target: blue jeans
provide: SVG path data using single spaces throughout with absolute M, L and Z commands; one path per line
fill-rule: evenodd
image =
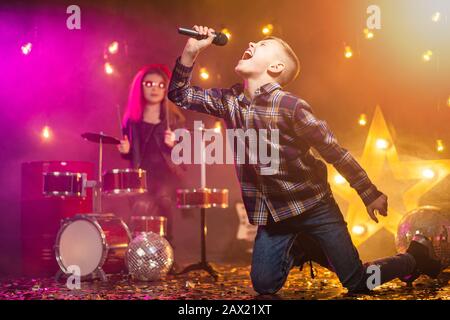
M 274 294 L 282 288 L 292 267 L 300 265 L 307 261 L 314 261 L 336 273 L 343 286 L 351 292 L 366 292 L 373 288 L 367 285 L 368 278 L 374 274 L 373 269 L 367 269 L 371 264 L 379 267 L 379 278 L 376 284 L 381 284 L 398 277 L 404 277 L 411 274 L 415 267 L 415 259 L 409 254 L 401 254 L 377 260 L 370 263 L 363 264 L 347 230 L 347 225 L 339 208 L 331 193 L 320 201 L 316 206 L 300 215 L 276 223 L 272 220 L 268 225 L 259 226 L 254 245 L 251 272 L 251 278 L 254 290 L 260 294 Z

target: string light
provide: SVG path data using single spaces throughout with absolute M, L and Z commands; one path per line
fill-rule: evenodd
M 200 78 L 204 80 L 208 80 L 209 78 L 209 73 L 206 68 L 201 68 L 200 71 Z
M 374 38 L 374 34 L 373 31 L 372 31 L 367 28 L 366 27 L 363 31 L 365 35 L 365 38 L 371 40 L 369 39 L 373 39 Z
M 108 52 L 111 54 L 116 54 L 118 51 L 119 47 L 119 43 L 117 41 L 113 41 L 108 47 Z
M 31 53 L 32 47 L 32 43 L 28 42 L 21 46 L 21 52 L 25 55 L 29 55 L 27 54 Z
M 433 54 L 434 53 L 430 50 L 427 50 L 423 55 L 422 57 L 425 62 L 426 62 L 430 61 Z
M 376 147 L 381 150 L 385 150 L 388 149 L 389 145 L 389 142 L 385 139 L 380 138 L 376 140 Z
M 266 36 L 268 36 L 272 34 L 274 28 L 272 24 L 268 24 L 264 26 L 263 26 L 262 30 L 262 34 Z
M 227 36 L 228 40 L 230 40 L 232 35 L 231 34 L 230 30 L 226 28 L 223 28 L 221 31 L 221 33 L 225 34 Z
M 433 22 L 439 22 L 441 17 L 441 16 L 440 12 L 435 12 L 432 16 L 431 18 Z
M 366 226 L 365 225 L 357 224 L 352 227 L 352 233 L 359 236 L 363 235 L 367 230 Z
M 345 58 L 349 59 L 353 56 L 353 52 L 350 46 L 346 46 L 345 48 L 345 52 L 344 54 Z
M 450 107 L 450 95 L 447 100 L 447 106 Z
M 428 168 L 422 170 L 422 176 L 427 179 L 430 179 L 434 178 L 435 174 L 435 173 L 432 169 Z
M 114 69 L 112 65 L 108 62 L 107 61 L 104 65 L 104 69 L 106 74 L 110 75 L 114 73 Z
M 365 114 L 361 114 L 359 118 L 358 122 L 360 126 L 365 126 L 367 123 L 367 119 Z
M 341 175 L 340 174 L 336 174 L 334 177 L 334 180 L 336 184 L 340 185 L 345 183 L 346 182 L 345 178 Z
M 444 145 L 443 141 L 440 139 L 439 138 L 436 142 L 436 150 L 439 152 L 443 152 L 445 148 Z

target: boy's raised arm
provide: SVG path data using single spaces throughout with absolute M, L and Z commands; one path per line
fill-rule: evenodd
M 182 108 L 209 114 L 217 117 L 221 117 L 225 114 L 226 108 L 222 100 L 223 96 L 222 89 L 213 88 L 211 89 L 204 89 L 190 84 L 194 63 L 199 53 L 211 44 L 214 38 L 214 30 L 206 27 L 202 27 L 194 26 L 194 29 L 201 34 L 208 35 L 208 38 L 200 40 L 189 38 L 181 56 L 177 60 L 173 72 L 168 91 L 168 98 L 177 105 Z

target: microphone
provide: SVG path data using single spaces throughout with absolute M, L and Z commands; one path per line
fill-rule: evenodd
M 178 33 L 180 34 L 189 36 L 198 40 L 200 40 L 208 38 L 208 36 L 206 35 L 201 35 L 196 31 L 191 29 L 185 28 L 180 27 L 179 29 L 178 27 Z M 228 41 L 228 37 L 224 34 L 220 32 L 214 32 L 215 36 L 212 43 L 219 46 L 224 46 Z

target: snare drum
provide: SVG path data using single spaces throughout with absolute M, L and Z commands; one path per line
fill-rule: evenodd
M 228 197 L 229 193 L 228 189 L 219 189 L 213 188 L 210 193 L 209 196 L 209 203 L 212 207 L 223 208 L 228 208 Z
M 209 197 L 210 189 L 206 188 L 202 188 L 198 189 L 177 189 L 177 207 L 181 209 L 200 208 L 210 208 L 211 206 L 209 202 Z
M 142 232 L 153 232 L 163 237 L 167 236 L 167 218 L 163 216 L 132 216 L 131 219 L 130 228 L 134 238 Z
M 52 196 L 61 197 L 66 196 L 81 197 L 85 196 L 84 184 L 86 180 L 87 175 L 83 173 L 65 172 L 44 172 L 43 175 L 43 194 L 46 196 Z
M 105 194 L 110 195 L 121 195 L 125 194 L 127 195 L 145 193 L 147 190 L 147 186 L 146 171 L 141 169 L 114 169 L 106 172 L 103 176 L 103 185 L 102 189 Z
M 126 270 L 124 259 L 131 237 L 130 231 L 124 222 L 119 218 L 112 214 L 79 214 L 74 217 L 64 220 L 58 233 L 55 248 L 55 253 L 57 262 L 61 270 L 66 274 L 72 274 L 70 266 L 79 266 L 81 278 L 85 278 L 91 275 L 95 275 L 98 271 L 108 273 L 117 273 Z

